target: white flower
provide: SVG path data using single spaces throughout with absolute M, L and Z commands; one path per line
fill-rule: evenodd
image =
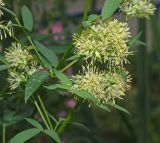
M 74 36 L 75 53 L 82 56 L 86 59 L 90 58 L 95 61 L 105 62 L 109 63 L 107 64 L 112 67 L 117 66 L 123 66 L 124 63 L 128 62 L 127 57 L 128 55 L 133 54 L 128 51 L 128 47 L 126 43 L 127 43 L 130 36 L 129 28 L 127 23 L 120 22 L 117 20 L 109 21 L 105 21 L 99 20 L 99 21 L 95 23 L 95 24 L 83 31 L 81 35 L 80 36 L 78 35 Z
M 95 104 L 115 104 L 115 99 L 120 98 L 118 99 L 122 99 L 125 94 L 126 91 L 130 89 L 130 86 L 131 78 L 129 74 L 126 70 L 122 69 L 120 69 L 117 71 L 99 71 L 98 69 L 94 68 L 86 67 L 88 68 L 83 68 L 83 73 L 79 75 L 74 76 L 73 79 L 73 83 L 74 83 L 72 88 L 73 92 L 81 90 L 85 90 L 87 91 L 97 98 L 98 102 Z M 74 98 L 77 99 L 78 97 Z

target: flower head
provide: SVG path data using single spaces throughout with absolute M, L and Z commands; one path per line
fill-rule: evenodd
M 15 72 L 10 71 L 9 74 L 8 81 L 10 84 L 10 88 L 11 90 L 15 90 L 16 88 L 20 86 L 20 84 L 27 81 L 27 77 L 26 77 L 25 73 L 18 73 L 14 71 Z
M 126 13 L 127 15 L 127 17 L 132 17 L 145 18 L 149 18 L 149 16 L 153 15 L 156 9 L 154 5 L 149 1 L 151 0 L 126 0 L 121 6 L 122 11 Z
M 73 79 L 74 84 L 72 88 L 73 92 L 74 91 L 84 90 L 87 91 L 97 98 L 98 102 L 98 103 L 95 104 L 106 104 L 110 103 L 113 104 L 115 103 L 115 99 L 119 98 L 121 99 L 123 95 L 124 96 L 126 91 L 130 88 L 130 84 L 131 80 L 130 76 L 127 71 L 123 70 L 123 75 L 125 75 L 125 77 L 124 77 L 119 73 L 121 72 L 115 72 L 108 71 L 110 72 L 102 71 L 100 72 L 98 69 L 94 68 L 89 68 L 89 66 L 86 70 L 86 68 L 83 68 L 83 74 L 74 76 Z
M 5 58 L 8 63 L 13 67 L 20 68 L 18 69 L 22 69 L 26 68 L 27 64 L 32 60 L 33 60 L 33 58 L 30 54 L 26 49 L 22 49 L 22 45 L 18 43 L 12 43 L 12 44 L 11 48 L 8 48 L 5 52 Z
M 5 59 L 7 63 L 11 65 L 11 69 L 9 71 L 9 76 L 8 81 L 10 84 L 10 89 L 13 90 L 20 86 L 21 83 L 23 83 L 27 82 L 28 78 L 37 71 L 40 70 L 41 66 L 39 66 L 37 62 L 36 62 L 31 54 L 25 49 L 28 47 L 22 47 L 22 45 L 18 43 L 13 43 L 11 47 L 5 51 Z
M 90 59 L 96 60 L 102 62 L 108 62 L 108 65 L 111 66 L 115 66 L 120 65 L 122 66 L 124 62 L 127 62 L 127 59 L 126 59 L 129 54 L 131 54 L 128 50 L 128 48 L 126 42 L 128 42 L 128 40 L 130 36 L 129 28 L 127 23 L 119 22 L 118 20 L 108 21 L 103 21 L 99 20 L 99 21 L 90 27 L 83 31 L 81 35 L 78 35 L 74 36 L 74 44 L 76 49 L 75 52 L 77 54 L 85 57 L 85 59 L 92 58 Z

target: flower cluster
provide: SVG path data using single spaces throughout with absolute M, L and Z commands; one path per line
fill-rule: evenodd
M 126 0 L 121 6 L 121 10 L 127 14 L 127 17 L 132 17 L 145 18 L 149 18 L 149 16 L 153 15 L 156 9 L 154 5 L 149 1 L 151 0 Z
M 115 104 L 115 99 L 122 99 L 126 91 L 130 89 L 131 77 L 128 72 L 124 68 L 124 64 L 128 63 L 127 56 L 133 53 L 128 51 L 128 43 L 130 36 L 129 28 L 127 23 L 116 20 L 111 20 L 103 21 L 99 19 L 91 26 L 87 28 L 79 35 L 74 35 L 74 39 L 75 51 L 76 54 L 82 56 L 87 62 L 87 68 L 83 68 L 82 73 L 75 76 L 73 76 L 73 84 L 72 89 L 74 94 L 77 91 L 83 90 L 87 91 L 91 94 L 96 97 L 97 101 L 95 101 L 95 104 Z M 99 70 L 95 64 L 97 62 L 107 65 L 104 70 Z M 74 98 L 78 100 L 78 97 Z
M 73 78 L 73 82 L 74 84 L 72 88 L 73 92 L 83 90 L 87 91 L 93 95 L 95 96 L 98 101 L 96 104 L 109 104 L 107 103 L 115 104 L 115 99 L 119 98 L 120 100 L 124 96 L 126 91 L 130 89 L 131 77 L 127 71 L 123 69 L 121 72 L 123 73 L 119 73 L 118 71 L 99 71 L 98 69 L 91 67 L 86 67 L 88 68 L 83 68 L 83 73 L 79 75 L 74 76 Z
M 119 66 L 119 65 L 123 66 L 123 63 L 127 63 L 127 56 L 131 54 L 133 54 L 132 53 L 128 51 L 128 47 L 126 43 L 127 43 L 130 36 L 129 28 L 127 23 L 119 22 L 118 20 L 115 20 L 111 21 L 99 21 L 95 23 L 95 24 L 83 31 L 81 35 L 75 35 L 74 37 L 74 41 L 75 49 L 76 47 L 75 53 L 79 55 L 84 56 L 85 59 L 91 58 L 92 60 L 96 60 L 102 62 L 108 62 L 109 67 L 110 66 Z
M 17 88 L 20 84 L 26 82 L 28 78 L 40 68 L 37 63 L 34 59 L 32 55 L 25 49 L 27 47 L 22 47 L 22 45 L 18 43 L 12 43 L 12 46 L 5 51 L 5 59 L 7 63 L 11 66 L 11 69 L 9 71 L 9 76 L 8 80 L 10 84 L 10 89 L 13 90 Z

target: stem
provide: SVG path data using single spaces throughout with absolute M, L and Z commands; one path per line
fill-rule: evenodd
M 2 143 L 5 143 L 6 131 L 6 126 L 7 125 L 3 124 L 3 134 L 2 139 Z
M 90 5 L 90 0 L 85 0 L 85 4 L 83 17 L 83 21 L 87 20 L 89 7 Z
M 148 50 L 146 46 L 141 45 L 139 48 L 139 50 L 137 53 L 137 70 L 138 76 L 137 74 L 138 86 L 138 94 L 137 98 L 138 116 L 138 136 L 138 143 L 149 143 L 149 134 L 148 130 L 149 126 L 149 116 L 148 112 L 149 106 L 149 72 L 149 55 Z M 139 20 L 139 31 L 141 31 L 142 29 L 143 32 L 141 36 L 140 41 L 146 42 L 146 21 L 144 20 Z
M 42 100 L 40 96 L 38 96 L 38 99 L 42 108 L 47 120 L 51 130 L 52 128 L 53 130 L 53 127 L 47 112 L 45 108 Z
M 34 100 L 35 105 L 37 108 L 40 114 L 40 115 L 42 118 L 47 128 L 47 129 L 51 129 L 50 128 L 45 118 L 44 117 L 42 112 L 37 102 L 35 101 Z
M 36 48 L 36 47 L 28 33 L 23 29 L 22 29 L 24 33 L 28 39 L 30 43 L 33 47 L 40 60 L 40 62 L 44 65 L 43 59 L 41 57 Z M 18 25 L 21 26 L 22 26 L 17 17 L 15 17 L 15 19 Z
M 57 131 L 58 134 L 61 134 L 64 130 L 68 124 L 72 119 L 79 106 L 78 102 L 73 109 L 72 108 L 67 117 L 61 126 Z
M 74 46 L 72 42 L 68 47 L 66 51 L 60 61 L 58 67 L 59 68 L 63 63 L 72 50 Z M 83 21 L 87 20 L 89 5 L 90 7 L 90 0 L 85 0 L 85 4 L 83 17 Z M 83 28 L 82 25 L 77 33 L 79 36 L 82 32 Z

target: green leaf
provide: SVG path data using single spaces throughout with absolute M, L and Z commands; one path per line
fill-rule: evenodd
M 2 9 L 7 12 L 11 14 L 11 15 L 15 17 L 17 15 L 10 10 L 11 9 L 5 8 L 5 7 L 0 5 L 0 9 Z
M 89 21 L 82 21 L 82 24 L 84 28 L 91 26 L 91 22 Z
M 23 131 L 19 133 L 10 140 L 9 143 L 23 143 L 29 140 L 41 132 L 39 131 L 41 130 L 34 128 L 30 129 L 28 129 Z
M 26 121 L 35 127 L 41 130 L 43 130 L 43 128 L 41 124 L 37 121 L 33 119 L 29 118 L 25 118 Z
M 53 139 L 58 143 L 61 143 L 60 139 L 57 133 L 53 130 L 44 130 L 43 132 L 49 136 Z
M 105 105 L 104 105 L 100 104 L 102 105 L 97 105 L 98 107 L 109 112 L 111 112 L 111 110 Z
M 100 17 L 98 15 L 94 14 L 93 14 L 88 17 L 88 21 L 92 22 L 98 19 Z
M 37 72 L 33 74 L 29 79 L 26 85 L 25 92 L 25 102 L 27 102 L 30 97 L 41 85 L 48 76 L 48 73 L 46 72 Z
M 49 113 L 48 112 L 49 117 L 57 124 L 58 122 L 56 118 Z
M 109 105 L 119 110 L 128 114 L 129 115 L 130 115 L 129 111 L 122 107 L 118 105 L 114 104 L 111 104 Z
M 106 0 L 102 9 L 101 15 L 103 20 L 106 19 L 110 18 L 117 9 L 119 6 L 124 0 Z
M 70 90 L 70 87 L 66 85 L 58 84 L 53 84 L 55 85 L 43 86 L 47 89 L 52 90 L 59 89 Z
M 33 17 L 32 13 L 27 6 L 24 5 L 22 8 L 22 17 L 23 23 L 25 28 L 31 32 L 33 28 Z
M 7 65 L 6 65 L 0 65 L 0 71 L 6 70 L 7 69 L 11 67 Z
M 83 90 L 79 90 L 81 91 L 74 92 L 75 94 L 84 99 L 89 100 L 95 101 L 96 100 L 95 96 L 94 96 L 88 92 Z
M 129 42 L 129 44 L 128 42 L 129 48 L 130 48 L 135 45 L 138 41 L 140 37 L 142 34 L 142 32 L 139 32 L 137 36 L 133 37 Z
M 72 56 L 66 59 L 66 61 L 73 61 L 80 58 L 82 56 L 77 55 L 73 55 L 75 56 Z
M 51 65 L 52 66 L 56 68 L 58 64 L 58 59 L 54 51 L 53 50 L 48 48 L 37 41 L 34 41 L 38 50 L 45 58 Z
M 3 120 L 3 124 L 4 122 L 7 128 L 8 127 L 17 123 L 23 120 L 24 119 L 24 115 L 22 114 L 18 114 L 18 116 L 15 112 L 11 111 L 6 111 L 8 112 L 4 112 Z
M 56 76 L 60 81 L 63 85 L 71 86 L 72 84 L 71 80 L 64 74 L 62 72 L 55 70 L 54 71 L 54 72 Z
M 84 125 L 80 123 L 72 123 L 72 124 L 84 129 L 89 132 L 90 131 L 89 128 L 88 128 Z

